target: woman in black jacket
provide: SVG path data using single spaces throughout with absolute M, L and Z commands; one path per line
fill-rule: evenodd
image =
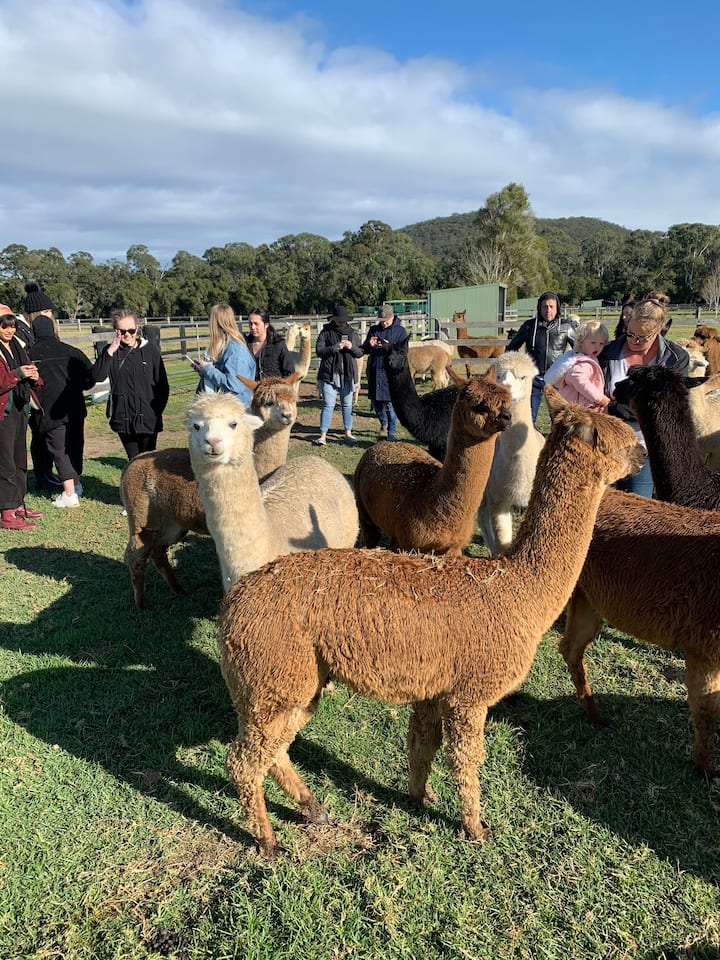
M 256 380 L 260 380 L 270 377 L 286 377 L 295 372 L 295 366 L 284 339 L 273 329 L 268 312 L 262 308 L 254 308 L 248 315 L 249 334 L 246 339 L 249 348 L 255 359 L 256 365 Z
M 338 392 L 340 395 L 346 443 L 354 444 L 356 439 L 352 434 L 352 408 L 354 391 L 358 381 L 357 358 L 364 356 L 358 333 L 349 324 L 350 318 L 344 306 L 337 306 L 317 337 L 316 352 L 320 360 L 318 372 L 318 383 L 322 400 L 320 423 L 320 435 L 312 442 L 316 445 L 325 445 Z
M 169 397 L 168 379 L 159 349 L 147 340 L 139 337 L 139 318 L 135 312 L 123 309 L 112 312 L 114 335 L 112 342 L 104 348 L 92 368 L 92 374 L 96 383 L 109 377 L 111 390 L 106 409 L 111 429 L 118 434 L 130 461 L 142 452 L 156 449 L 158 433 L 163 429 L 162 416 Z

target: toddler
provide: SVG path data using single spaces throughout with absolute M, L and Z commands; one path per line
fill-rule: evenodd
M 597 359 L 608 341 L 609 335 L 605 325 L 595 320 L 589 320 L 579 326 L 576 333 L 574 349 L 561 355 L 545 373 L 545 383 L 554 386 L 565 399 L 584 407 L 605 411 L 611 399 L 604 394 L 604 375 Z

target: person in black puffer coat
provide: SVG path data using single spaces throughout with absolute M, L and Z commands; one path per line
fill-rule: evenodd
M 346 443 L 355 444 L 357 439 L 352 435 L 352 409 L 354 392 L 359 377 L 357 361 L 363 354 L 358 332 L 350 326 L 350 318 L 344 306 L 336 306 L 320 332 L 316 342 L 316 352 L 321 361 L 318 370 L 318 384 L 322 400 L 320 423 L 320 434 L 312 443 L 316 445 L 325 445 L 338 392 L 340 394 L 342 414 Z
M 33 435 L 31 449 L 35 471 L 35 484 L 38 489 L 49 489 L 49 471 L 47 465 L 55 465 L 63 490 L 57 505 L 76 506 L 83 466 L 84 438 L 84 422 L 87 415 L 84 392 L 94 384 L 91 361 L 80 349 L 59 340 L 56 320 L 40 313 L 33 320 L 35 341 L 28 350 L 29 357 L 36 362 L 42 372 L 43 386 L 37 390 L 43 410 L 31 410 L 30 424 Z

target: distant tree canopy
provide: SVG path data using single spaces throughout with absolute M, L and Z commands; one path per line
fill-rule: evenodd
M 201 257 L 179 250 L 169 264 L 161 264 L 143 244 L 132 244 L 123 260 L 96 263 L 91 253 L 82 250 L 65 257 L 59 249 L 31 250 L 20 244 L 10 244 L 0 251 L 0 301 L 22 310 L 25 281 L 37 280 L 56 304 L 60 318 L 107 317 L 115 307 L 130 307 L 145 316 L 207 316 L 213 303 L 228 301 L 239 314 L 261 305 L 275 315 L 324 313 L 341 301 L 351 310 L 389 300 L 423 298 L 428 289 L 480 282 L 506 282 L 509 302 L 518 296 L 536 296 L 545 289 L 555 289 L 563 301 L 574 305 L 587 298 L 630 299 L 656 288 L 665 290 L 674 302 L 705 303 L 717 310 L 720 269 L 720 226 L 692 223 L 675 224 L 666 232 L 628 229 L 593 217 L 536 219 L 523 185 L 512 182 L 490 197 L 478 211 L 438 218 L 395 230 L 381 221 L 371 220 L 334 242 L 310 232 L 287 236 L 256 248 L 239 240 L 206 250 Z

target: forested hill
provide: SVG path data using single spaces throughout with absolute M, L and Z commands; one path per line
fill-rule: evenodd
M 399 228 L 401 232 L 407 233 L 424 253 L 438 258 L 455 257 L 474 232 L 477 210 L 465 214 L 456 213 L 446 217 L 440 217 Z M 589 217 L 570 217 L 566 218 L 536 218 L 537 233 L 541 236 L 554 230 L 559 230 L 565 233 L 574 241 L 579 244 L 597 234 L 614 234 L 621 240 L 630 232 L 626 228 L 602 219 Z

